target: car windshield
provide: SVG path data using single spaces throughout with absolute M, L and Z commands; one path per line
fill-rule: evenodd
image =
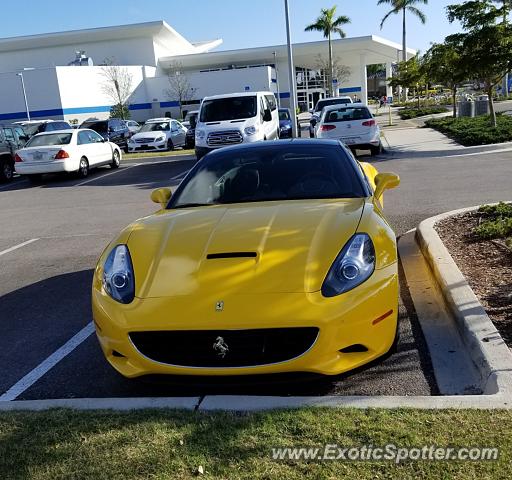
M 38 123 L 36 123 L 24 124 L 22 125 L 25 132 L 26 132 L 27 136 L 31 136 L 36 134 L 37 133 L 39 128 L 42 124 L 42 122 Z
M 324 122 L 342 122 L 358 120 L 364 120 L 372 118 L 372 116 L 367 107 L 346 107 L 333 110 L 329 110 L 324 113 Z
M 315 110 L 316 112 L 320 112 L 324 107 L 333 105 L 342 104 L 347 104 L 352 102 L 348 99 L 333 98 L 335 99 L 322 100 L 317 103 Z
M 257 112 L 257 96 L 244 96 L 242 97 L 232 97 L 207 100 L 203 101 L 200 114 L 200 122 L 216 122 L 250 118 L 256 116 Z
M 140 130 L 140 132 L 162 131 L 168 131 L 170 130 L 170 126 L 169 122 L 154 122 L 150 123 L 147 123 L 142 126 Z
M 33 137 L 26 143 L 25 147 L 36 147 L 49 146 L 66 145 L 71 143 L 72 133 L 53 133 L 51 134 L 37 135 Z
M 81 128 L 84 128 L 91 129 L 97 132 L 107 132 L 108 126 L 108 122 L 102 121 L 98 121 L 96 122 L 84 122 L 81 126 Z
M 290 120 L 290 115 L 288 110 L 280 110 L 279 113 L 279 120 Z
M 283 147 L 272 146 L 219 152 L 197 165 L 188 177 L 182 183 L 171 199 L 168 208 L 183 208 L 208 205 L 285 200 L 333 198 L 356 198 L 366 196 L 360 179 L 356 172 L 353 161 L 340 145 L 306 145 L 302 144 Z

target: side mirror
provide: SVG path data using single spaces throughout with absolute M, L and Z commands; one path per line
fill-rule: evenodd
M 392 189 L 397 187 L 400 183 L 400 179 L 398 175 L 393 173 L 380 173 L 375 176 L 375 181 L 376 189 L 375 187 L 374 197 L 376 200 L 380 200 L 384 191 L 388 189 Z
M 314 109 L 312 107 L 310 110 L 309 108 L 309 113 L 313 114 L 314 113 Z
M 267 110 L 264 111 L 263 120 L 264 122 L 268 122 L 272 120 L 272 116 L 271 111 L 267 109 Z
M 168 188 L 161 188 L 154 190 L 151 194 L 151 200 L 155 203 L 160 204 L 164 209 L 168 203 L 170 199 L 172 194 L 170 189 Z

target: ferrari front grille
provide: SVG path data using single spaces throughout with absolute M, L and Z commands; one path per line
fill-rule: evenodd
M 199 330 L 132 332 L 129 335 L 134 346 L 142 355 L 156 362 L 176 366 L 202 368 L 225 368 L 248 367 L 266 365 L 288 361 L 301 356 L 313 346 L 320 330 L 315 327 L 298 327 L 296 328 L 281 328 L 238 330 Z

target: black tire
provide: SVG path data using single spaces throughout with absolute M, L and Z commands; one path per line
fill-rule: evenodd
M 115 150 L 113 151 L 113 155 L 112 162 L 110 163 L 110 167 L 111 169 L 115 169 L 119 168 L 120 164 L 120 155 L 119 151 Z
M 370 151 L 371 151 L 371 155 L 374 156 L 382 154 L 383 152 L 382 144 L 380 142 L 378 146 L 371 146 Z
M 31 175 L 26 175 L 30 183 L 35 184 L 40 184 L 42 181 L 42 174 L 29 174 Z
M 77 174 L 79 178 L 86 178 L 89 174 L 89 165 L 88 160 L 84 157 L 83 156 L 80 160 L 79 167 Z
M 12 180 L 14 173 L 14 169 L 13 165 L 10 161 L 6 160 L 1 161 L 0 159 L 0 181 L 3 182 L 9 182 Z
M 174 149 L 174 145 L 171 139 L 169 139 L 167 143 L 167 150 L 169 151 L 173 151 Z

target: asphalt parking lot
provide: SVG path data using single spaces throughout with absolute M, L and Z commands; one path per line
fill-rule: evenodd
M 87 180 L 58 176 L 50 178 L 42 185 L 34 186 L 19 178 L 9 185 L 0 185 L 0 321 L 2 332 L 0 339 L 0 359 L 3 373 L 0 377 L 0 396 L 7 391 L 12 399 L 68 398 L 81 397 L 172 396 L 202 395 L 210 393 L 315 394 L 427 395 L 438 393 L 428 355 L 403 276 L 401 287 L 400 323 L 401 338 L 398 353 L 350 375 L 307 382 L 291 377 L 280 377 L 219 380 L 174 378 L 127 380 L 116 373 L 104 359 L 91 328 L 90 289 L 93 268 L 102 250 L 115 234 L 133 220 L 157 210 L 149 198 L 152 189 L 177 184 L 195 161 L 192 157 L 173 156 L 124 162 L 119 170 L 97 169 Z M 375 163 L 380 171 L 395 171 L 402 176 L 402 187 L 386 194 L 385 210 L 398 235 L 416 226 L 421 219 L 447 210 L 503 199 L 510 195 L 511 152 L 452 158 L 381 159 Z M 69 353 L 60 348 L 80 332 Z

